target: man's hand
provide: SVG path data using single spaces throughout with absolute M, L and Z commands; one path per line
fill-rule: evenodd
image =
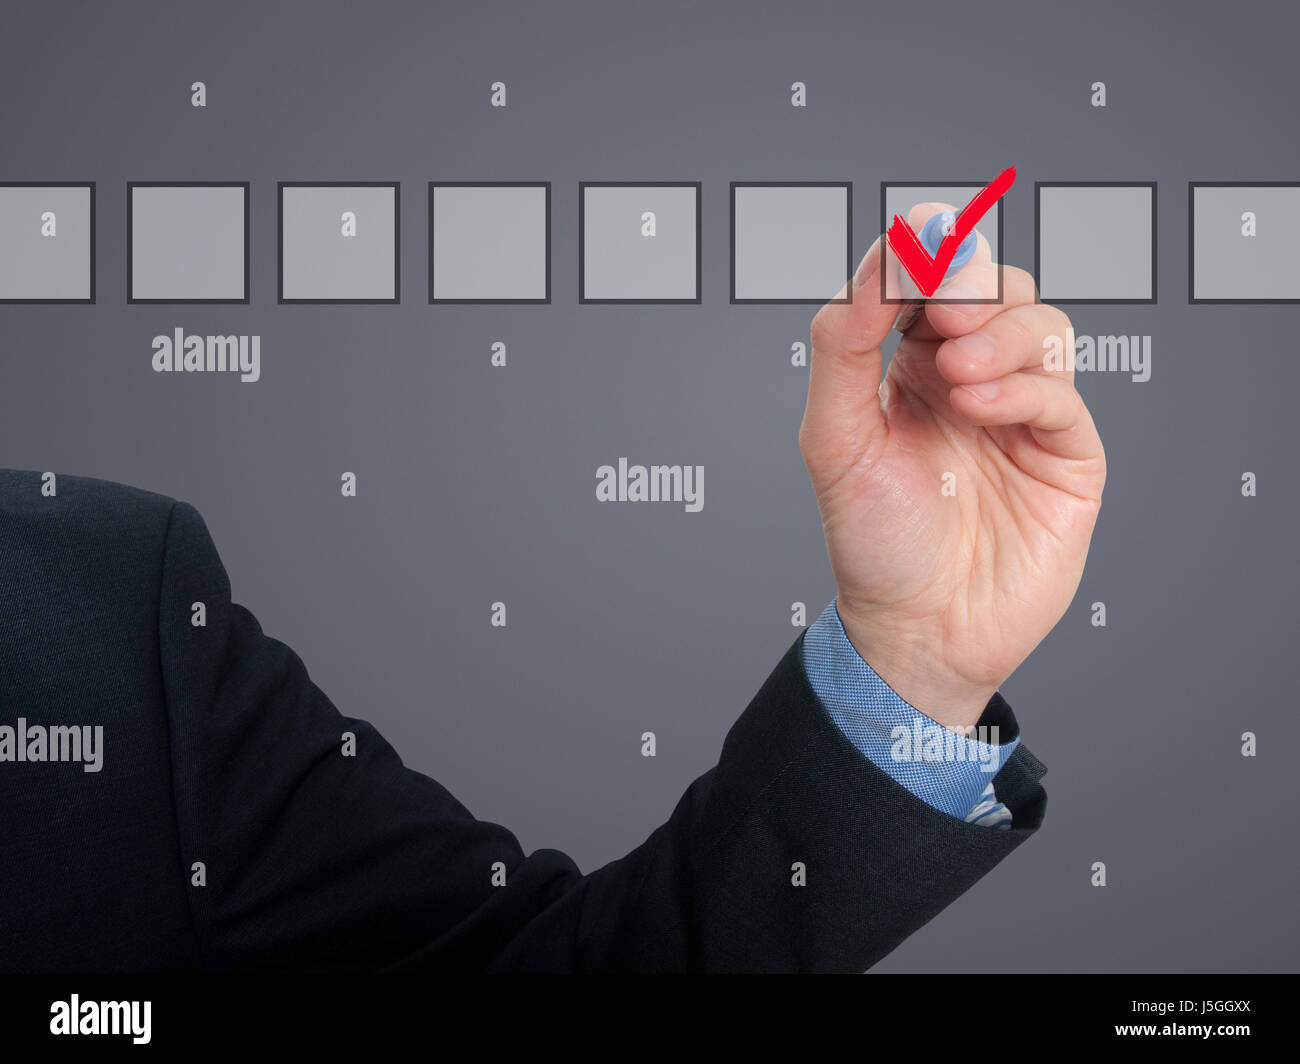
M 1044 370 L 1045 337 L 1056 336 L 1065 344 L 1069 319 L 1060 310 L 1037 302 L 1033 280 L 1024 270 L 1003 266 L 1003 303 L 946 305 L 932 301 L 901 342 L 881 383 L 882 347 L 901 306 L 881 301 L 880 268 L 886 269 L 890 298 L 897 298 L 898 260 L 877 240 L 855 275 L 851 304 L 827 303 L 812 320 L 810 386 L 798 441 L 816 492 L 845 631 L 859 653 L 900 696 L 933 719 L 953 729 L 975 724 L 992 694 L 1061 618 L 1077 590 L 1100 505 L 1106 469 L 1103 445 L 1069 370 Z M 976 255 L 934 298 L 996 298 L 998 268 L 982 235 Z M 914 208 L 908 222 L 916 230 L 947 205 L 930 203 Z

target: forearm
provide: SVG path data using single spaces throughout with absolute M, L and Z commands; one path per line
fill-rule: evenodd
M 636 852 L 587 876 L 578 893 L 565 897 L 506 949 L 499 964 L 513 966 L 543 937 L 556 938 L 547 922 L 558 920 L 576 933 L 574 964 L 578 970 L 863 972 L 968 889 L 1033 832 L 1041 821 L 1045 795 L 1037 782 L 1043 767 L 1019 747 L 996 779 L 1016 819 L 1013 829 L 997 831 L 950 816 L 921 800 L 862 755 L 825 713 L 800 664 L 802 637 L 787 652 L 728 734 L 717 767 L 692 785 L 668 821 Z

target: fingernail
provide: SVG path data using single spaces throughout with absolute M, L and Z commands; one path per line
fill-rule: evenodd
M 941 305 L 946 309 L 963 316 L 975 313 L 980 305 L 967 302 L 950 303 L 949 300 L 967 301 L 972 300 L 981 300 L 987 298 L 974 284 L 966 281 L 960 281 L 953 284 L 951 288 L 942 291 Z
M 868 282 L 875 274 L 879 265 L 880 255 L 879 243 L 877 241 L 868 252 L 860 264 L 854 278 L 854 287 L 859 288 Z
M 999 382 L 995 380 L 976 384 L 966 385 L 964 387 L 978 398 L 983 401 L 987 402 L 997 398 L 1001 391 Z
M 948 342 L 957 350 L 959 355 L 975 366 L 986 366 L 992 363 L 996 352 L 996 346 L 990 338 L 982 333 L 975 332 Z

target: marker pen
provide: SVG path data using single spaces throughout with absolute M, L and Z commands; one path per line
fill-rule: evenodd
M 919 235 L 920 242 L 932 258 L 937 254 L 940 244 L 955 223 L 957 214 L 949 210 L 934 215 L 925 223 Z M 973 229 L 959 246 L 943 277 L 945 282 L 971 260 L 978 246 L 978 231 Z M 923 308 L 923 302 L 913 302 L 903 307 L 895 321 L 895 328 L 904 333 L 915 323 Z
M 942 212 L 931 217 L 923 227 L 918 238 L 932 258 L 937 254 L 940 244 L 955 223 L 957 216 L 955 212 Z M 945 273 L 945 279 L 951 276 L 972 258 L 978 245 L 978 232 L 973 229 L 959 245 L 951 263 Z

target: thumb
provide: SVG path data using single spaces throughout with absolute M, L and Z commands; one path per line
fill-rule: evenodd
M 822 474 L 833 479 L 845 463 L 857 461 L 865 449 L 879 442 L 886 429 L 879 402 L 883 343 L 899 313 L 898 292 L 882 292 L 881 276 L 884 236 L 874 242 L 850 283 L 843 286 L 834 300 L 821 308 L 812 321 L 810 333 L 812 352 L 807 403 L 798 440 L 815 483 Z

